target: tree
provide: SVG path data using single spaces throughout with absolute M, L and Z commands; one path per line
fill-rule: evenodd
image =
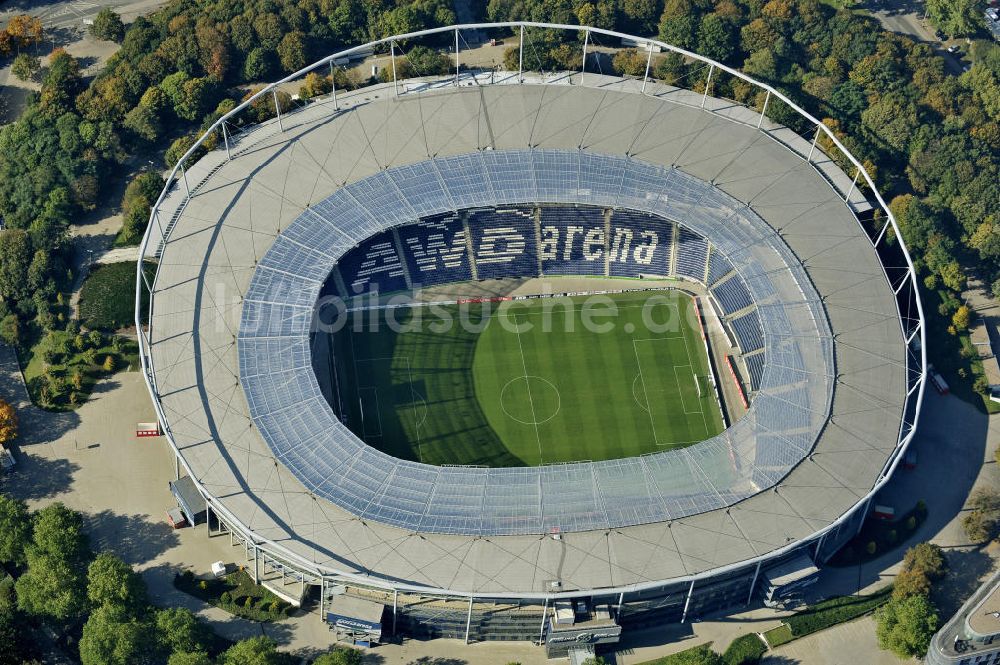
M 107 355 L 104 361 L 102 366 L 104 371 L 109 373 L 114 371 L 115 367 L 115 361 L 113 355 Z
M 42 21 L 38 18 L 23 14 L 19 14 L 10 18 L 4 30 L 9 39 L 9 44 L 20 49 L 24 49 L 33 44 L 40 42 L 43 36 L 44 32 Z
M 213 665 L 213 661 L 205 652 L 176 652 L 171 654 L 166 665 Z
M 338 647 L 328 652 L 321 655 L 313 661 L 313 665 L 361 665 L 363 659 L 362 652 L 356 649 L 342 647 Z
M 659 25 L 659 36 L 661 40 L 678 47 L 685 48 L 693 48 L 696 42 L 699 25 L 699 16 L 690 0 L 667 0 Z
M 93 23 L 90 28 L 91 35 L 100 40 L 119 42 L 124 38 L 125 32 L 125 28 L 120 16 L 111 9 L 106 7 L 100 10 L 94 19 Z
M 281 66 L 285 71 L 290 73 L 302 69 L 308 62 L 308 49 L 305 33 L 298 31 L 286 33 L 277 47 L 277 52 Z
M 926 5 L 927 16 L 931 23 L 950 37 L 970 35 L 983 27 L 983 12 L 986 4 L 980 0 L 927 0 Z
M 30 542 L 31 534 L 31 523 L 27 508 L 23 501 L 17 500 L 0 494 L 0 564 L 9 564 L 22 565 L 25 561 L 25 549 Z
M 57 621 L 66 621 L 83 615 L 86 610 L 86 588 L 85 579 L 79 567 L 59 557 L 41 553 L 29 545 L 27 549 L 27 572 L 16 580 L 16 589 L 19 608 L 29 614 L 53 619 Z
M 211 79 L 205 78 L 196 78 L 184 81 L 180 91 L 179 96 L 174 105 L 175 112 L 179 118 L 191 121 L 197 120 L 213 105 L 216 89 L 215 82 Z
M 90 555 L 88 539 L 83 532 L 83 521 L 80 514 L 57 502 L 35 512 L 32 546 L 28 549 L 41 554 L 54 556 L 76 564 L 84 562 Z
M 135 615 L 146 605 L 146 592 L 145 585 L 140 576 L 125 562 L 107 551 L 98 555 L 91 563 L 88 569 L 88 580 L 87 593 L 89 601 L 98 607 L 107 605 L 116 607 L 131 615 Z
M 969 307 L 965 305 L 961 305 L 952 316 L 952 324 L 958 331 L 964 331 L 968 329 L 970 322 L 971 312 Z
M 71 103 L 81 83 L 79 65 L 78 61 L 64 50 L 60 48 L 53 51 L 49 58 L 49 66 L 43 79 L 40 101 L 41 108 L 54 112 L 70 109 Z
M 0 319 L 0 338 L 7 344 L 11 346 L 18 347 L 21 342 L 21 325 L 17 315 L 11 313 Z
M 27 613 L 62 621 L 79 616 L 85 611 L 87 603 L 85 574 L 86 561 L 90 554 L 86 536 L 82 531 L 82 517 L 60 503 L 54 503 L 38 511 L 35 515 L 31 542 L 24 548 L 28 571 L 17 579 L 16 586 L 19 607 Z
M 280 655 L 277 651 L 276 644 L 270 637 L 260 636 L 238 642 L 223 653 L 220 660 L 220 665 L 278 665 L 281 661 Z
M 722 18 L 716 13 L 708 13 L 702 19 L 698 31 L 698 52 L 702 55 L 709 57 L 721 62 L 731 61 L 736 52 L 736 39 L 731 22 Z
M 321 76 L 315 72 L 311 72 L 307 74 L 299 91 L 300 98 L 304 99 L 308 99 L 329 93 L 332 89 L 332 84 L 329 77 Z
M 899 572 L 893 583 L 892 597 L 895 599 L 901 599 L 913 595 L 928 596 L 931 590 L 931 583 L 927 576 L 920 571 L 903 569 Z
M 30 241 L 27 232 L 21 229 L 7 229 L 0 232 L 0 297 L 16 301 L 26 300 L 30 295 L 25 277 L 28 271 L 32 256 Z
M 970 512 L 965 515 L 962 520 L 962 525 L 970 541 L 979 544 L 986 543 L 994 537 L 1000 517 L 1000 495 L 991 490 L 980 488 L 971 495 L 969 503 Z
M 637 34 L 645 35 L 651 34 L 655 31 L 660 5 L 656 0 L 623 0 L 621 4 L 623 13 L 627 17 L 630 29 Z
M 245 79 L 252 82 L 264 81 L 270 78 L 276 67 L 276 59 L 274 51 L 261 47 L 257 47 L 250 51 L 245 60 L 243 74 Z
M 156 632 L 165 651 L 171 653 L 182 653 L 193 654 L 206 651 L 211 640 L 211 634 L 207 627 L 188 609 L 175 607 L 156 611 L 154 620 Z
M 928 598 L 923 595 L 914 595 L 899 599 L 892 599 L 876 611 L 876 632 L 879 648 L 889 650 L 901 658 L 920 657 L 925 655 L 931 639 L 938 627 L 938 617 Z
M 40 62 L 38 58 L 27 53 L 21 53 L 16 57 L 11 66 L 11 72 L 19 79 L 26 82 L 34 79 L 40 68 Z
M 18 418 L 16 410 L 11 404 L 0 398 L 0 445 L 4 445 L 8 444 L 16 439 L 18 434 Z
M 615 70 L 621 75 L 626 76 L 638 77 L 645 75 L 646 63 L 646 58 L 635 49 L 624 49 L 616 52 L 612 59 L 612 64 Z
M 933 543 L 923 542 L 908 549 L 904 556 L 902 569 L 918 571 L 926 575 L 929 579 L 934 580 L 940 579 L 945 573 L 945 562 L 941 548 Z
M 80 660 L 83 665 L 131 665 L 142 662 L 150 655 L 154 642 L 148 638 L 149 627 L 135 618 L 127 614 L 122 608 L 111 605 L 106 605 L 93 610 L 84 626 L 79 645 Z
M 996 521 L 990 518 L 986 515 L 978 511 L 972 511 L 963 517 L 961 523 L 967 537 L 972 543 L 979 544 L 984 544 L 991 539 L 996 527 Z

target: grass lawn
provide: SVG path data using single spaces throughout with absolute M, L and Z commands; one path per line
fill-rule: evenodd
M 81 322 L 89 328 L 112 330 L 133 326 L 134 321 L 136 266 L 135 262 L 122 262 L 99 266 L 88 276 L 81 289 L 79 311 Z M 155 273 L 155 266 L 148 263 L 144 266 L 150 281 Z
M 62 411 L 75 409 L 85 401 L 99 379 L 119 370 L 135 370 L 139 367 L 138 348 L 134 340 L 123 337 L 115 337 L 98 333 L 92 337 L 86 333 L 75 335 L 65 330 L 49 332 L 43 335 L 31 346 L 27 355 L 28 361 L 23 370 L 26 385 L 34 403 L 49 410 Z M 111 370 L 105 369 L 108 356 L 112 358 Z M 52 392 L 52 386 L 56 386 L 56 391 Z
M 202 580 L 196 579 L 189 571 L 175 576 L 174 583 L 176 588 L 230 613 L 253 621 L 266 622 L 279 620 L 288 616 L 291 606 L 260 585 L 255 584 L 249 574 L 241 569 L 222 578 Z
M 396 457 L 434 464 L 471 464 L 504 467 L 621 458 L 686 446 L 713 436 L 722 430 L 722 419 L 709 377 L 708 359 L 698 331 L 689 321 L 690 297 L 676 290 L 604 296 L 598 305 L 587 296 L 466 305 L 465 326 L 460 321 L 460 306 L 424 307 L 393 311 L 394 320 L 407 329 L 389 330 L 385 311 L 361 313 L 328 339 L 337 368 L 333 398 L 352 430 L 366 442 Z M 446 315 L 455 325 L 440 325 Z

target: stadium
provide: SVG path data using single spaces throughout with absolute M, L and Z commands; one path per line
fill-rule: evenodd
M 912 264 L 889 211 L 864 168 L 829 129 L 777 90 L 720 64 L 670 45 L 596 28 L 532 23 L 459 25 L 388 38 L 336 53 L 261 90 L 215 123 L 178 163 L 155 206 L 141 251 L 136 312 L 144 374 L 164 433 L 206 514 L 210 536 L 229 537 L 259 582 L 296 602 L 315 603 L 321 618 L 358 643 L 400 637 L 535 641 L 554 656 L 617 641 L 622 630 L 694 619 L 714 611 L 780 600 L 815 579 L 816 569 L 858 531 L 876 494 L 892 475 L 915 430 L 925 382 L 924 323 Z M 282 102 L 313 71 L 325 76 L 357 54 L 386 53 L 392 80 Z M 544 31 L 581 34 L 580 68 L 554 71 L 533 65 L 533 45 Z M 517 72 L 462 61 L 485 33 L 511 35 L 520 55 Z M 418 44 L 446 45 L 453 72 L 396 79 L 397 61 Z M 624 43 L 647 58 L 642 77 L 610 74 L 605 63 Z M 653 75 L 659 54 L 678 54 L 696 76 L 667 82 Z M 583 319 L 610 308 L 612 332 L 593 332 Z M 430 327 L 463 315 L 490 326 Z M 531 326 L 547 315 L 551 330 Z M 383 323 L 410 324 L 405 334 Z

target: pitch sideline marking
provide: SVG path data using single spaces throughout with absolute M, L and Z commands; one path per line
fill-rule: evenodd
M 689 344 L 687 339 L 687 335 L 683 335 L 685 348 L 689 364 L 693 371 L 694 363 L 691 354 Z M 707 417 L 703 408 L 699 408 L 701 413 L 704 426 L 704 431 L 706 437 L 711 430 L 711 429 L 707 421 Z M 701 399 L 699 394 L 699 407 L 701 407 Z M 710 363 L 712 359 L 708 358 L 706 362 Z

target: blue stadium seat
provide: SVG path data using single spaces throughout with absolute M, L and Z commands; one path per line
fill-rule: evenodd
M 386 231 L 371 237 L 359 244 L 357 248 L 347 253 L 338 264 L 342 276 L 349 293 L 344 296 L 353 296 L 374 291 L 385 293 L 403 290 L 407 288 L 401 261 L 396 249 L 391 231 Z
M 674 269 L 675 274 L 691 278 L 699 282 L 703 281 L 705 277 L 706 262 L 708 257 L 708 244 L 705 238 L 681 225 L 679 229 L 676 262 Z
M 605 275 L 605 233 L 604 210 L 598 207 L 547 206 L 540 209 L 540 253 L 543 273 L 549 275 Z
M 628 277 L 637 277 L 641 274 L 669 275 L 669 257 L 673 231 L 673 225 L 664 219 L 644 213 L 628 210 L 615 210 L 611 217 L 611 236 L 609 240 L 609 267 L 611 276 Z
M 461 221 L 456 213 L 446 213 L 425 218 L 419 222 L 399 227 L 398 231 L 403 249 L 404 259 L 414 286 L 428 286 L 472 279 L 472 274 L 465 232 Z
M 765 357 L 763 353 L 753 355 L 749 355 L 744 358 L 749 374 L 749 387 L 753 392 L 759 389 L 763 377 Z
M 468 219 L 469 228 L 472 235 L 478 278 L 485 279 L 538 275 L 538 261 L 533 210 L 530 206 L 492 210 L 472 210 Z
M 764 347 L 763 333 L 758 313 L 755 309 L 737 318 L 730 321 L 731 326 L 743 353 L 749 353 Z
M 731 314 L 754 304 L 754 300 L 739 275 L 734 275 L 712 288 L 711 292 L 718 302 L 725 314 Z
M 713 248 L 710 255 L 709 260 L 708 286 L 713 285 L 734 269 L 726 257 Z

